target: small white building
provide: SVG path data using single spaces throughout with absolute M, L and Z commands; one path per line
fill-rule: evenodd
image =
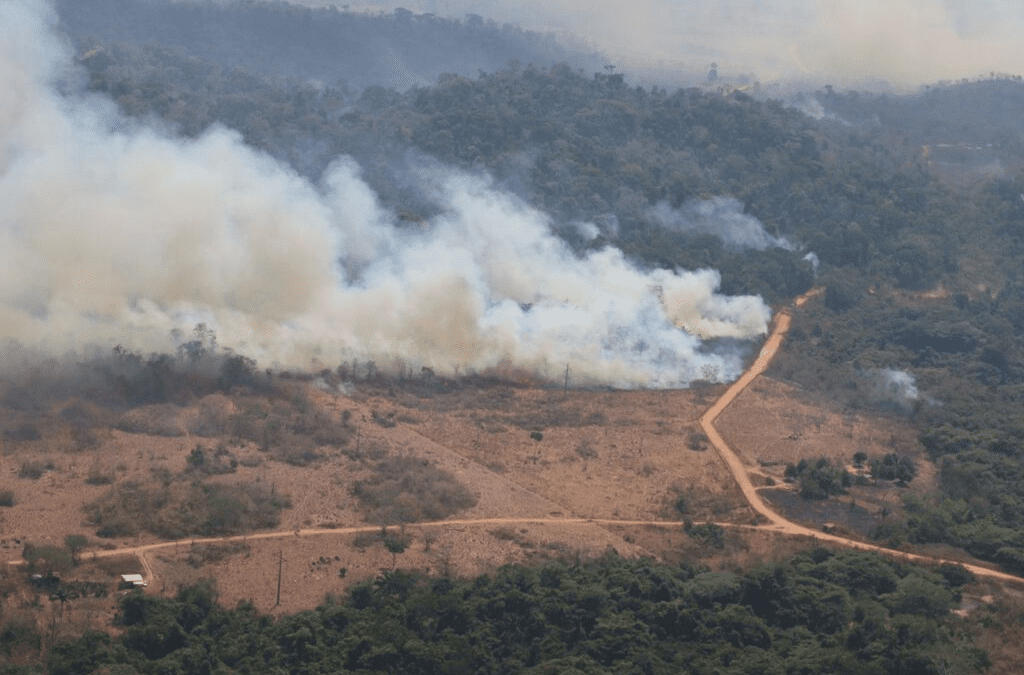
M 122 587 L 146 587 L 148 584 L 140 574 L 121 574 L 121 583 Z

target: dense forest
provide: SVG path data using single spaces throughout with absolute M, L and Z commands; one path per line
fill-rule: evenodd
M 123 599 L 118 617 L 120 637 L 95 632 L 52 648 L 47 666 L 51 675 L 103 672 L 134 673 L 439 673 L 761 673 L 927 673 L 976 671 L 990 664 L 984 651 L 970 644 L 969 635 L 948 613 L 970 575 L 951 565 L 931 571 L 890 562 L 875 554 L 815 550 L 740 574 L 608 556 L 584 565 L 549 564 L 538 569 L 511 567 L 474 579 L 422 578 L 399 569 L 354 587 L 346 599 L 328 599 L 317 609 L 275 621 L 244 604 L 232 611 L 217 606 L 212 585 L 183 589 L 175 599 L 150 598 L 138 592 Z

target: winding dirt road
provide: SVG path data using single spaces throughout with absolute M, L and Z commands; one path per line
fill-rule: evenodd
M 700 419 L 701 426 L 734 477 L 750 507 L 771 524 L 759 526 L 761 530 L 770 530 L 794 536 L 804 536 L 854 549 L 879 552 L 904 561 L 928 564 L 950 563 L 960 565 L 980 577 L 1016 584 L 1024 584 L 1024 580 L 1016 576 L 979 566 L 917 554 L 902 552 L 812 529 L 789 520 L 770 508 L 763 500 L 751 481 L 746 467 L 721 436 L 714 425 L 715 421 L 738 395 L 752 383 L 768 366 L 778 351 L 790 326 L 792 307 L 787 307 L 780 311 L 775 318 L 773 330 L 755 361 L 740 378 L 733 383 L 729 388 Z M 815 288 L 796 299 L 793 305 L 799 308 L 812 297 L 821 293 L 823 289 Z
M 1024 586 L 1024 579 L 984 567 L 922 555 L 903 552 L 819 531 L 788 520 L 773 510 L 763 501 L 750 479 L 747 469 L 715 428 L 714 422 L 745 388 L 749 386 L 768 366 L 780 348 L 791 323 L 791 311 L 819 293 L 823 289 L 813 289 L 776 315 L 772 331 L 754 362 L 705 413 L 700 420 L 701 426 L 734 477 L 749 505 L 768 524 L 742 525 L 717 523 L 724 527 L 776 532 L 784 535 L 808 537 L 818 541 L 861 550 L 878 552 L 903 561 L 933 565 L 945 563 L 960 565 L 979 577 Z M 354 534 L 380 531 L 380 525 L 341 528 L 316 528 L 164 542 L 128 548 L 92 551 L 91 557 L 100 558 L 133 555 L 138 557 L 151 584 L 156 578 L 147 556 L 151 552 L 190 543 L 205 544 L 296 537 L 311 537 Z M 412 528 L 436 528 L 471 525 L 588 524 L 607 526 L 646 526 L 679 528 L 679 521 L 637 521 L 577 518 L 509 518 L 445 520 L 407 525 Z M 20 564 L 25 561 L 14 561 L 10 564 Z

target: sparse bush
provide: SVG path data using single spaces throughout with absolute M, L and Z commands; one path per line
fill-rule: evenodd
M 40 478 L 46 472 L 54 469 L 54 464 L 51 462 L 31 461 L 27 461 L 22 463 L 18 474 L 20 478 L 25 478 L 35 480 Z
M 71 552 L 65 548 L 49 545 L 36 545 L 26 542 L 23 549 L 22 556 L 28 564 L 26 570 L 30 574 L 41 574 L 45 576 L 49 576 L 55 573 L 65 573 L 73 567 L 73 558 Z
M 686 528 L 686 532 L 689 537 L 699 541 L 705 545 L 717 549 L 722 549 L 725 544 L 725 530 L 720 526 L 713 523 L 706 523 L 701 525 L 691 525 Z
M 16 501 L 13 491 L 9 490 L 2 490 L 0 493 L 0 507 L 11 507 L 15 505 Z
M 578 455 L 585 460 L 596 459 L 598 456 L 597 450 L 592 447 L 592 445 L 588 439 L 584 439 L 578 443 L 575 450 Z
M 708 436 L 702 431 L 694 431 L 689 434 L 687 444 L 688 448 L 693 451 L 698 452 L 706 450 L 707 444 L 709 440 Z
M 97 535 L 103 537 L 131 536 L 142 530 L 170 539 L 193 535 L 209 536 L 235 534 L 256 529 L 275 527 L 278 523 L 280 510 L 291 505 L 289 500 L 258 484 L 223 485 L 202 483 L 178 484 L 156 490 L 148 489 L 134 482 L 127 482 L 113 488 L 107 493 L 85 507 L 89 521 L 98 528 Z
M 250 551 L 249 543 L 236 541 L 218 543 L 201 543 L 191 545 L 186 561 L 191 567 L 196 568 L 215 563 L 237 554 Z
M 395 414 L 394 412 L 390 412 L 382 416 L 378 414 L 376 410 L 371 411 L 371 419 L 380 426 L 386 428 L 392 428 L 396 426 L 397 422 L 394 420 Z
M 104 485 L 113 483 L 115 478 L 113 471 L 105 471 L 98 463 L 94 463 L 90 468 L 87 476 L 85 482 L 92 485 Z
M 36 426 L 31 423 L 23 423 L 10 430 L 5 430 L 3 435 L 5 439 L 15 441 L 35 441 L 41 439 L 41 434 Z
M 441 520 L 458 511 L 473 506 L 477 501 L 476 497 L 450 473 L 439 468 L 424 460 L 409 456 L 399 456 L 385 459 L 376 465 L 374 475 L 367 479 L 356 481 L 353 485 L 352 492 L 369 511 L 366 516 L 367 522 L 380 523 L 394 523 Z
M 530 438 L 537 442 L 539 442 L 543 440 L 543 434 L 539 431 L 535 431 L 530 433 Z
M 212 453 L 198 444 L 190 453 L 186 460 L 186 466 L 188 471 L 200 473 L 207 475 L 215 475 L 233 473 L 237 470 L 238 462 L 222 444 Z
M 182 437 L 186 432 L 181 420 L 181 408 L 172 404 L 159 404 L 157 405 L 148 405 L 131 410 L 124 414 L 115 426 L 119 430 L 129 433 L 166 437 Z
M 513 541 L 518 540 L 519 536 L 513 527 L 505 526 L 489 530 L 489 533 L 496 539 L 500 541 Z
M 86 451 L 98 447 L 101 443 L 101 435 L 96 429 L 88 427 L 81 427 L 73 426 L 70 430 L 70 435 L 72 444 L 71 450 L 78 452 Z
M 78 561 L 77 557 L 79 552 L 88 545 L 88 540 L 85 536 L 78 534 L 70 534 L 65 537 L 65 546 L 71 555 L 73 564 L 77 565 Z
M 270 456 L 274 459 L 294 466 L 303 467 L 309 466 L 324 459 L 324 455 L 317 450 L 309 438 L 293 437 L 286 443 L 281 444 L 271 449 Z
M 221 394 L 214 394 L 204 397 L 199 403 L 197 416 L 190 425 L 189 430 L 193 435 L 210 438 L 222 436 L 231 432 L 234 413 L 234 406 L 230 399 Z

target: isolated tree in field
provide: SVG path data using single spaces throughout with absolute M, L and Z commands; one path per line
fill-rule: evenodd
M 65 546 L 70 551 L 73 565 L 77 566 L 78 562 L 78 553 L 87 545 L 88 541 L 85 535 L 75 534 L 65 536 Z
M 407 542 L 398 538 L 387 537 L 384 541 L 385 548 L 392 554 L 393 561 L 392 570 L 395 569 L 397 561 L 397 555 L 403 553 L 407 547 Z

